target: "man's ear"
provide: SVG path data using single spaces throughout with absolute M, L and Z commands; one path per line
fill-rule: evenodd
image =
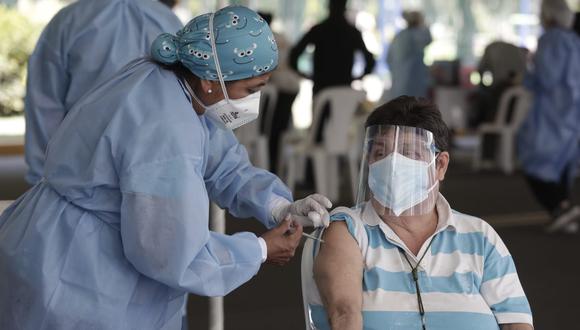
M 441 181 L 443 181 L 445 177 L 446 172 L 448 168 L 450 157 L 449 153 L 445 151 L 441 152 L 440 152 L 436 159 L 436 163 L 437 179 Z

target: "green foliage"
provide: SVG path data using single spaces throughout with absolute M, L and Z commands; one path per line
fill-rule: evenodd
M 32 23 L 15 9 L 0 5 L 0 111 L 0 115 L 9 115 L 22 112 L 24 108 L 25 83 L 27 60 L 33 49 L 40 33 L 40 27 Z

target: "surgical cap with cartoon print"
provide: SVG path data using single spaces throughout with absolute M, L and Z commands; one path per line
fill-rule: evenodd
M 224 81 L 234 81 L 261 75 L 274 69 L 278 63 L 278 50 L 273 34 L 265 20 L 252 10 L 242 6 L 230 6 L 218 10 L 213 16 L 213 40 L 215 40 L 215 50 Z M 207 80 L 219 80 L 212 45 L 212 37 L 210 33 L 210 17 L 212 13 L 207 13 L 196 17 L 175 35 L 167 33 L 162 34 L 156 38 L 151 47 L 151 55 L 155 61 L 168 65 L 179 62 L 199 78 Z

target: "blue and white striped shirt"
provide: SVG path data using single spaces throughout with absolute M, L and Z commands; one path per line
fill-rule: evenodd
M 434 234 L 426 241 L 417 255 L 421 256 L 429 248 L 419 267 L 419 283 L 426 316 L 426 327 L 430 330 L 500 329 L 498 324 L 513 323 L 533 323 L 530 307 L 519 280 L 512 257 L 497 233 L 485 222 L 480 219 L 453 211 L 443 196 L 439 195 L 437 203 L 438 225 Z M 416 266 L 418 259 L 388 225 L 379 218 L 371 204 L 367 203 L 364 207 L 354 210 L 342 207 L 333 211 L 330 221 L 346 221 L 349 231 L 357 242 L 363 257 L 363 317 L 364 329 L 422 329 L 415 287 L 410 268 L 402 253 L 406 254 L 412 264 Z M 304 297 L 309 309 L 310 322 L 318 329 L 330 329 L 324 308 L 314 281 L 309 278 L 305 279 Z M 428 246 L 432 238 L 434 243 Z

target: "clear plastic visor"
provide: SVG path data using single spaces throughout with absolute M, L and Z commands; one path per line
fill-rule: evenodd
M 380 125 L 367 127 L 366 131 L 362 158 L 359 176 L 359 181 L 356 205 L 361 208 L 366 202 L 370 202 L 379 216 L 388 216 L 393 217 L 423 215 L 432 211 L 435 206 L 438 190 L 438 182 L 436 174 L 436 158 L 438 151 L 435 146 L 433 134 L 425 129 L 403 126 Z

